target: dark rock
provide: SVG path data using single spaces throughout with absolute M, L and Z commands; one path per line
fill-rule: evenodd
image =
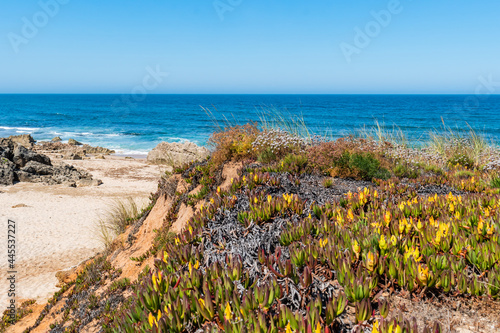
M 14 163 L 2 157 L 0 160 L 0 184 L 3 185 L 13 185 L 15 181 L 15 172 L 14 174 L 15 167 Z
M 15 163 L 18 168 L 24 167 L 28 162 L 33 161 L 43 164 L 48 165 L 52 165 L 49 157 L 34 152 L 34 151 L 30 150 L 19 144 L 14 149 L 12 161 Z
M 0 185 L 12 185 L 16 182 L 42 182 L 50 185 L 57 184 L 64 184 L 68 186 L 85 186 L 97 186 L 101 184 L 101 181 L 92 179 L 92 175 L 86 172 L 81 171 L 70 165 L 64 164 L 53 166 L 49 157 L 27 148 L 18 143 L 16 143 L 9 139 L 0 139 Z M 81 155 L 73 154 L 77 156 L 81 159 Z M 83 153 L 86 151 L 79 149 Z
M 31 174 L 36 175 L 51 175 L 54 173 L 54 169 L 55 168 L 50 165 L 48 165 L 34 161 L 29 161 L 25 166 L 21 168 L 21 171 Z

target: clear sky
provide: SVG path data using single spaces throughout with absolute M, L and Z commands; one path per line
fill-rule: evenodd
M 500 93 L 500 0 L 473 1 L 469 0 L 371 0 L 367 1 L 337 0 L 300 1 L 296 0 L 120 0 L 21 0 L 2 0 L 0 4 L 0 93 L 126 93 L 136 91 L 151 93 L 458 93 L 471 94 L 481 84 L 491 92 Z

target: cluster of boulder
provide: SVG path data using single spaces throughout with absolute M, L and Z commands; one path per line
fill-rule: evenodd
M 109 155 L 114 153 L 116 151 L 105 148 L 97 146 L 95 147 L 87 144 L 83 144 L 73 139 L 69 139 L 67 143 L 62 142 L 62 141 L 59 137 L 55 137 L 52 141 L 43 141 L 38 143 L 38 144 L 32 147 L 38 152 L 47 154 L 48 153 L 55 154 L 59 157 L 68 160 L 80 160 L 88 154 L 94 155 L 98 158 L 101 158 L 105 155 Z
M 0 185 L 12 185 L 17 182 L 39 182 L 49 184 L 64 184 L 70 186 L 83 186 L 98 185 L 103 182 L 99 180 L 93 179 L 91 174 L 77 169 L 72 166 L 64 164 L 58 165 L 53 165 L 49 157 L 39 153 L 34 150 L 34 140 L 29 136 L 18 136 L 0 139 Z

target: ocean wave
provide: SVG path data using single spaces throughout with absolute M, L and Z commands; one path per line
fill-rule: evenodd
M 29 131 L 35 131 L 41 129 L 39 128 L 21 127 L 16 127 L 0 126 L 0 129 L 7 130 L 15 130 L 16 132 Z
M 111 149 L 115 150 L 115 154 L 118 155 L 128 155 L 143 156 L 147 156 L 150 150 L 137 150 L 118 148 L 111 148 Z

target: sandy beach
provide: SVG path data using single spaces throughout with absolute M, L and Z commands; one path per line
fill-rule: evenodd
M 65 160 L 63 162 L 84 170 L 103 182 L 100 186 L 82 187 L 77 188 L 60 185 L 46 185 L 38 183 L 18 183 L 12 186 L 0 186 L 0 217 L 5 231 L 1 233 L 2 249 L 7 247 L 7 219 L 13 220 L 16 224 L 16 248 L 17 252 L 16 265 L 17 274 L 16 295 L 17 299 L 35 299 L 39 302 L 44 302 L 56 291 L 58 282 L 55 273 L 72 267 L 102 250 L 103 246 L 95 225 L 106 213 L 116 200 L 133 198 L 140 208 L 147 204 L 150 193 L 156 191 L 158 178 L 165 171 L 165 167 L 149 165 L 144 158 L 126 158 L 122 156 L 107 156 L 103 159 Z M 0 261 L 0 281 L 6 281 L 7 259 Z M 0 307 L 5 308 L 7 300 L 7 293 L 1 292 L 0 297 Z M 54 164 L 62 161 L 53 158 Z

